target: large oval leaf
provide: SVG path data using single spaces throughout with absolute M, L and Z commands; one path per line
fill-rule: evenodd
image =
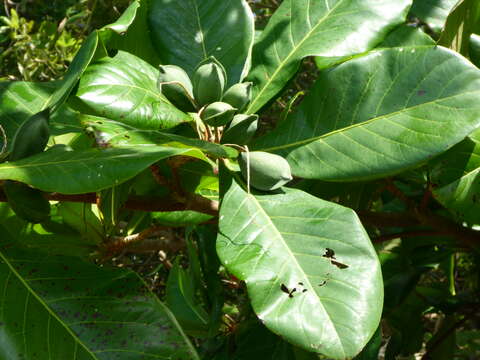
M 133 146 L 128 148 L 92 149 L 73 151 L 63 148 L 55 148 L 37 155 L 14 162 L 0 164 L 0 180 L 16 180 L 30 185 L 43 191 L 67 194 L 78 194 L 99 191 L 119 184 L 135 176 L 159 160 L 178 155 L 191 156 L 206 160 L 204 155 L 200 150 L 189 148 L 181 148 L 162 146 Z
M 480 130 L 477 130 L 464 140 L 436 160 L 436 165 L 433 169 L 432 174 L 432 180 L 436 186 L 433 192 L 436 199 L 449 210 L 453 212 L 460 221 L 466 221 L 472 224 L 480 224 Z
M 215 56 L 224 66 L 227 72 L 228 84 L 232 85 L 240 81 L 248 73 L 254 37 L 254 24 L 253 15 L 245 0 L 153 0 L 149 17 L 152 38 L 164 63 L 177 65 L 183 68 L 191 75 L 198 63 L 210 56 Z
M 322 57 L 325 65 L 332 62 L 328 59 L 348 56 L 364 52 L 374 47 L 393 27 L 403 22 L 411 0 L 334 0 L 327 1 L 305 0 L 285 0 L 272 17 L 253 50 L 252 70 L 248 78 L 255 83 L 253 99 L 248 109 L 249 114 L 257 111 L 282 89 L 297 70 L 302 59 L 312 55 Z
M 154 295 L 137 275 L 127 270 L 101 268 L 76 258 L 61 256 L 47 256 L 43 253 L 23 250 L 3 237 L 0 249 L 0 282 L 3 290 L 0 296 L 1 309 L 0 314 L 0 358 L 12 360 L 31 359 L 78 359 L 101 360 L 116 359 L 120 360 L 135 359 L 199 359 L 194 348 L 167 307 Z
M 294 344 L 310 351 L 318 352 L 337 359 L 351 357 L 360 352 L 377 328 L 381 316 L 383 300 L 383 288 L 379 261 L 370 240 L 353 210 L 321 200 L 301 191 L 287 188 L 275 194 L 249 194 L 233 179 L 221 203 L 217 249 L 221 261 L 232 274 L 245 281 L 254 311 L 268 328 Z
M 169 103 L 157 89 L 158 70 L 139 58 L 120 50 L 114 58 L 103 58 L 88 68 L 81 79 L 77 95 L 83 111 L 92 115 L 103 116 L 132 125 L 139 128 L 156 130 L 174 127 L 182 122 L 191 120 L 188 116 Z
M 416 48 L 397 48 L 375 51 L 365 56 L 351 60 L 328 72 L 322 73 L 311 92 L 296 112 L 274 131 L 256 142 L 255 148 L 280 153 L 288 159 L 294 174 L 301 177 L 331 180 L 349 180 L 368 179 L 386 176 L 415 166 L 452 147 L 480 125 L 480 71 L 458 54 L 441 47 L 420 47 Z

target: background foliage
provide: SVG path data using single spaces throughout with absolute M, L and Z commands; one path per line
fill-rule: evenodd
M 243 264 L 232 265 L 232 275 L 220 268 L 220 278 L 216 277 L 220 265 L 210 241 L 216 230 L 211 224 L 185 230 L 181 226 L 211 222 L 209 211 L 163 212 L 140 213 L 135 211 L 119 214 L 118 209 L 125 200 L 119 194 L 132 192 L 136 195 L 181 198 L 184 190 L 213 199 L 218 199 L 218 185 L 207 165 L 195 162 L 156 162 L 174 154 L 203 159 L 195 142 L 181 150 L 126 148 L 111 149 L 97 156 L 91 147 L 92 142 L 121 144 L 120 134 L 128 134 L 134 141 L 155 143 L 167 135 L 153 132 L 147 136 L 137 124 L 146 124 L 141 117 L 147 110 L 130 111 L 125 123 L 100 120 L 98 116 L 120 117 L 122 109 L 98 110 L 98 101 L 89 102 L 88 93 L 102 86 L 100 79 L 110 67 L 133 62 L 127 53 L 120 53 L 116 57 L 90 67 L 78 86 L 76 106 L 89 109 L 78 121 L 90 131 L 91 138 L 79 136 L 70 143 L 90 167 L 79 174 L 70 169 L 71 180 L 42 178 L 42 170 L 49 162 L 38 158 L 34 163 L 37 173 L 33 185 L 43 190 L 76 193 L 75 178 L 82 178 L 85 185 L 95 176 L 103 158 L 127 158 L 119 166 L 109 169 L 109 178 L 121 180 L 137 173 L 136 168 L 154 166 L 137 176 L 135 186 L 127 181 L 116 188 L 101 190 L 103 203 L 91 206 L 92 198 L 84 197 L 85 204 L 61 202 L 53 206 L 51 221 L 41 225 L 31 225 L 15 217 L 7 205 L 2 205 L 0 229 L 7 235 L 3 245 L 19 240 L 39 253 L 28 262 L 21 262 L 27 255 L 14 249 L 3 252 L 0 274 L 12 299 L 29 297 L 24 285 L 8 280 L 17 272 L 36 293 L 50 296 L 28 300 L 22 309 L 3 302 L 2 308 L 14 308 L 5 321 L 13 321 L 26 309 L 28 328 L 23 324 L 25 333 L 38 331 L 35 326 L 45 326 L 69 346 L 52 345 L 52 358 L 67 358 L 73 350 L 80 358 L 92 356 L 89 352 L 109 354 L 103 343 L 115 335 L 116 347 L 148 352 L 172 351 L 181 358 L 195 355 L 194 346 L 207 358 L 240 360 L 248 358 L 311 359 L 311 355 L 289 344 L 266 329 L 254 316 L 265 299 L 253 293 L 251 309 L 246 291 L 259 285 L 244 285 Z M 474 359 L 480 357 L 479 304 L 480 261 L 477 244 L 467 243 L 479 225 L 478 160 L 480 135 L 465 122 L 461 135 L 444 146 L 448 151 L 419 168 L 390 177 L 389 161 L 377 160 L 383 178 L 373 179 L 363 176 L 365 164 L 354 171 L 362 181 L 344 184 L 322 181 L 339 178 L 324 171 L 322 180 L 297 180 L 288 194 L 293 202 L 309 203 L 311 199 L 300 194 L 300 190 L 355 210 L 369 233 L 381 261 L 385 294 L 381 325 L 358 359 Z M 62 78 L 75 55 L 92 31 L 115 21 L 131 2 L 110 0 L 53 1 L 5 0 L 0 19 L 0 80 L 50 81 Z M 413 45 L 430 45 L 437 41 L 467 57 L 478 66 L 480 57 L 479 34 L 462 40 L 456 31 L 467 16 L 461 4 L 452 14 L 456 1 L 414 1 L 404 25 L 392 31 L 378 47 L 378 60 L 373 66 L 378 70 L 398 61 L 404 65 L 399 49 Z M 354 61 L 329 73 L 321 72 L 322 62 L 305 51 L 299 59 L 306 56 L 293 80 L 286 81 L 279 96 L 261 114 L 259 135 L 268 134 L 253 144 L 263 150 L 272 138 L 296 131 L 289 123 L 291 110 L 299 105 L 300 111 L 292 116 L 298 121 L 312 119 L 310 104 L 325 95 L 325 88 L 313 85 L 319 75 L 324 84 L 341 84 L 349 67 L 359 66 Z M 140 276 L 126 270 L 113 279 L 96 267 L 81 263 L 83 278 L 72 282 L 75 259 L 65 263 L 62 257 L 42 257 L 45 252 L 54 256 L 56 252 L 74 257 L 96 254 L 97 263 L 132 269 Z M 246 195 L 240 187 L 233 187 L 227 197 L 233 210 L 246 203 L 245 214 L 263 209 L 268 216 L 288 216 L 262 204 L 264 198 Z M 281 0 L 248 1 L 254 11 L 257 40 Z M 438 62 L 438 79 L 445 75 L 440 66 L 449 54 L 428 50 L 417 53 L 426 62 Z M 54 134 L 58 138 L 79 126 L 77 122 L 64 123 L 61 112 L 52 121 Z M 107 310 L 115 307 L 119 300 L 129 309 L 126 318 L 114 326 L 117 315 Z M 474 70 L 471 74 L 450 90 L 479 87 Z M 40 102 L 53 96 L 49 85 L 39 84 L 34 88 Z M 60 300 L 54 307 L 56 314 L 45 312 L 42 302 L 55 302 L 66 290 L 72 294 L 72 298 Z M 239 247 L 228 247 L 225 242 L 217 249 L 221 259 L 234 257 Z M 33 174 L 2 168 L 3 174 L 21 181 Z M 120 240 L 139 232 L 144 239 L 129 247 L 123 246 Z M 414 208 L 433 216 L 422 222 L 408 213 Z M 401 155 L 414 157 L 429 146 L 428 136 L 422 139 L 422 149 Z M 203 150 L 214 157 L 228 150 L 213 146 Z M 140 61 L 135 68 L 154 75 L 155 69 Z M 77 301 L 92 294 L 102 297 L 102 303 Z M 294 140 L 315 135 L 306 125 Z M 143 92 L 154 89 L 155 81 L 141 80 Z M 229 238 L 237 224 L 224 224 L 222 231 Z M 105 236 L 114 232 L 120 242 L 103 243 Z M 358 70 L 358 84 L 370 82 L 369 76 Z M 357 224 L 355 219 L 342 236 L 349 237 Z M 325 102 L 325 109 L 336 110 L 342 104 Z M 302 152 L 282 152 L 285 157 L 303 157 Z M 412 66 L 419 79 L 426 74 L 423 68 Z M 356 96 L 346 87 L 337 89 L 340 94 Z M 148 224 L 157 224 L 152 233 L 142 233 Z M 477 95 L 462 100 L 468 105 L 479 99 Z M 445 110 L 432 108 L 428 111 L 440 117 Z M 65 154 L 60 147 L 53 157 L 61 160 Z M 480 34 L 480 24 L 472 24 L 472 32 Z M 88 339 L 86 348 L 77 339 L 82 336 Z M 391 99 L 392 108 L 386 108 L 385 113 L 394 112 L 395 101 Z M 139 81 L 133 71 L 127 82 Z M 22 233 L 11 233 L 12 222 Z M 256 264 L 259 272 L 266 271 L 261 262 Z M 252 256 L 262 254 L 256 250 L 246 250 Z M 168 305 L 169 310 L 156 300 L 157 296 Z M 323 211 L 341 212 L 334 206 Z M 16 127 L 6 128 L 8 134 L 14 133 Z M 147 175 L 156 174 L 156 183 Z M 63 248 L 57 247 L 60 234 Z M 280 248 L 275 255 L 280 258 L 283 253 Z M 435 78 L 428 86 L 435 89 Z M 92 190 L 99 186 L 92 179 Z M 281 230 L 281 222 L 272 226 Z M 285 244 L 292 240 L 283 235 Z M 154 336 L 159 330 L 164 337 Z

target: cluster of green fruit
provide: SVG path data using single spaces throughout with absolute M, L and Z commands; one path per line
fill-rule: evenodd
M 221 63 L 217 61 L 214 57 L 210 57 L 198 65 L 194 73 L 192 82 L 186 72 L 180 67 L 173 65 L 160 65 L 160 74 L 158 80 L 158 88 L 167 99 L 178 108 L 186 112 L 196 112 L 205 125 L 215 127 L 228 126 L 223 134 L 221 142 L 225 144 L 231 143 L 242 145 L 247 144 L 256 132 L 258 121 L 258 115 L 241 114 L 251 101 L 251 89 L 252 83 L 248 82 L 235 84 L 224 92 L 226 81 L 226 73 Z M 238 161 L 243 176 L 249 185 L 259 190 L 270 191 L 277 189 L 292 180 L 290 167 L 287 161 L 280 156 L 271 153 L 256 151 L 252 152 L 246 151 L 240 154 Z
M 253 136 L 257 129 L 258 115 L 249 115 L 241 113 L 251 101 L 251 89 L 252 83 L 248 82 L 235 84 L 225 91 L 227 80 L 226 72 L 222 64 L 213 57 L 209 57 L 198 65 L 191 81 L 188 75 L 181 67 L 174 65 L 163 65 L 159 67 L 158 89 L 171 103 L 179 109 L 186 112 L 197 112 L 204 124 L 213 127 L 221 127 L 229 125 L 223 132 L 222 143 L 246 144 Z

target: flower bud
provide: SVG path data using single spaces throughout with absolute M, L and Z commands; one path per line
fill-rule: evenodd
M 214 57 L 210 57 L 199 65 L 194 73 L 193 82 L 193 93 L 196 101 L 201 107 L 211 103 L 221 100 L 226 82 L 226 74 L 223 67 Z
M 175 106 L 179 109 L 186 112 L 191 112 L 195 110 L 195 106 L 192 102 L 193 96 L 192 84 L 186 72 L 180 67 L 173 65 L 161 65 L 159 68 L 159 75 L 157 83 L 157 86 L 160 92 Z
M 228 103 L 234 107 L 241 111 L 250 103 L 251 99 L 251 92 L 252 82 L 248 82 L 244 83 L 238 83 L 229 88 L 225 93 L 221 101 Z
M 205 108 L 201 114 L 201 118 L 205 124 L 216 127 L 225 125 L 230 122 L 233 118 L 236 111 L 236 109 L 229 104 L 221 102 L 214 102 L 209 105 Z

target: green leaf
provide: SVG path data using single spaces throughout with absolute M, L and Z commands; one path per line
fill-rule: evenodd
M 102 143 L 106 143 L 110 146 L 115 147 L 126 147 L 140 145 L 163 145 L 181 148 L 197 148 L 212 156 L 218 158 L 222 157 L 237 158 L 238 152 L 233 148 L 216 144 L 201 140 L 189 138 L 173 134 L 152 130 L 143 130 L 115 121 L 97 117 L 89 116 L 82 116 L 81 121 L 84 126 L 93 129 L 96 138 L 101 138 Z
M 310 92 L 296 112 L 271 133 L 257 140 L 252 149 L 278 153 L 287 158 L 292 168 L 292 173 L 298 177 L 346 181 L 379 178 L 417 166 L 448 149 L 463 139 L 480 124 L 480 71 L 458 54 L 441 47 L 419 47 L 415 48 L 398 48 L 379 50 L 349 61 L 328 72 L 323 72 Z
M 186 121 L 190 121 L 190 117 L 176 108 L 167 101 L 157 89 L 156 83 L 158 75 L 158 70 L 139 58 L 120 50 L 114 58 L 104 58 L 89 67 L 85 72 L 81 80 L 77 94 L 77 100 L 83 112 L 93 115 L 107 117 L 140 128 L 154 130 L 170 128 Z
M 50 98 L 58 85 L 56 82 L 43 83 L 23 82 L 0 82 L 0 124 L 6 132 L 8 149 L 11 150 L 11 146 L 14 135 L 19 126 L 31 116 L 45 108 Z M 77 131 L 81 129 L 78 123 L 75 113 L 71 111 L 68 107 L 62 106 L 50 117 L 50 125 L 52 134 L 58 135 L 66 132 Z
M 129 359 L 142 357 L 157 358 L 200 359 L 192 345 L 169 310 L 148 288 L 136 274 L 130 271 L 97 266 L 72 257 L 60 256 L 47 256 L 38 252 L 26 251 L 14 246 L 3 238 L 0 254 L 0 281 L 4 290 L 1 296 L 2 311 L 0 315 L 2 334 L 1 358 L 10 360 L 31 359 Z
M 199 303 L 195 295 L 195 287 L 191 271 L 182 269 L 177 259 L 169 273 L 166 290 L 166 303 L 186 332 L 193 336 L 204 336 L 208 329 L 208 315 Z
M 181 155 L 205 159 L 204 155 L 199 150 L 188 148 L 177 148 L 162 146 L 136 146 L 138 147 L 103 149 L 105 150 L 91 149 L 76 151 L 71 151 L 67 148 L 55 148 L 31 157 L 14 162 L 0 164 L 0 179 L 7 180 L 16 180 L 30 185 L 43 191 L 67 194 L 76 194 L 94 192 L 119 184 L 133 177 L 157 161 L 173 156 Z
M 77 203 L 69 202 L 62 202 L 57 205 L 58 213 L 62 218 L 63 222 L 78 232 L 83 239 L 87 239 L 97 244 L 100 244 L 106 240 L 106 235 L 98 216 L 92 210 L 92 204 Z
M 302 59 L 308 56 L 317 56 L 321 57 L 320 61 L 326 66 L 332 62 L 332 58 L 344 57 L 364 52 L 374 47 L 392 28 L 403 22 L 411 0 L 336 0 L 323 2 L 311 0 L 284 1 L 274 14 L 254 47 L 252 69 L 248 79 L 254 83 L 252 102 L 248 108 L 246 113 L 255 113 L 282 89 L 297 70 Z
M 429 36 L 418 28 L 407 25 L 402 24 L 389 33 L 385 39 L 377 46 L 377 48 L 402 47 L 410 47 L 431 45 L 435 45 L 435 41 Z
M 295 355 L 293 346 L 288 343 L 278 336 L 269 331 L 269 330 L 257 322 L 242 324 L 236 337 L 237 349 L 233 358 L 235 360 L 301 360 Z M 319 359 L 314 354 L 310 353 L 312 356 L 306 359 Z
M 350 358 L 360 352 L 378 327 L 382 310 L 383 298 L 383 289 L 379 262 L 373 246 L 355 213 L 350 209 L 321 200 L 299 190 L 284 188 L 276 193 L 264 194 L 249 194 L 233 179 L 231 184 L 227 184 L 220 211 L 217 251 L 222 262 L 231 273 L 246 283 L 253 309 L 264 324 L 272 331 L 297 346 L 338 359 Z M 285 292 L 297 289 L 290 295 Z
M 354 360 L 377 360 L 379 357 L 379 352 L 382 345 L 382 330 L 380 325 L 377 330 L 369 342 L 358 356 L 356 356 Z
M 463 141 L 451 149 L 435 161 L 435 164 L 432 170 L 432 182 L 437 185 L 433 192 L 435 198 L 444 206 L 452 212 L 461 221 L 466 221 L 473 224 L 480 224 L 480 130 L 477 130 Z
M 414 0 L 410 12 L 429 25 L 430 28 L 436 32 L 439 32 L 444 26 L 447 18 L 450 12 L 459 0 Z
M 82 44 L 82 46 L 74 58 L 63 78 L 60 82 L 54 93 L 49 97 L 44 106 L 44 108 L 50 107 L 54 111 L 66 101 L 71 92 L 78 82 L 85 70 L 92 60 L 96 52 L 99 40 L 97 31 L 93 31 Z
M 0 226 L 4 238 L 8 238 L 15 239 L 15 242 L 28 249 L 32 249 L 36 252 L 50 255 L 63 255 L 88 258 L 98 245 L 93 238 L 82 238 L 72 229 L 67 225 L 64 224 L 64 220 L 57 214 L 56 207 L 52 206 L 51 220 L 42 224 L 32 224 L 19 218 L 11 209 L 8 204 L 4 203 L 0 205 Z
M 474 34 L 473 33 L 470 37 L 470 46 L 469 51 L 470 59 L 476 66 L 480 68 L 480 35 Z
M 245 0 L 152 0 L 151 10 L 149 14 L 149 20 L 152 39 L 165 64 L 172 64 L 180 66 L 192 77 L 194 71 L 198 63 L 212 55 L 222 63 L 227 72 L 227 78 L 229 86 L 239 82 L 247 75 L 250 65 L 254 35 L 254 20 L 252 12 Z
M 446 24 L 441 34 L 438 44 L 452 49 L 465 56 L 468 56 L 469 52 L 469 44 L 470 36 L 475 30 L 477 23 L 480 19 L 480 3 L 476 0 L 460 0 L 448 16 Z
M 206 214 L 201 213 L 194 211 L 174 211 L 170 212 L 155 212 L 151 213 L 151 217 L 153 221 L 157 224 L 170 227 L 182 227 L 201 224 L 213 218 L 213 216 Z
M 100 36 L 108 49 L 122 50 L 138 57 L 156 67 L 161 63 L 160 59 L 150 39 L 150 30 L 148 26 L 148 16 L 151 0 L 134 0 L 122 15 L 115 23 L 107 25 L 100 30 Z

